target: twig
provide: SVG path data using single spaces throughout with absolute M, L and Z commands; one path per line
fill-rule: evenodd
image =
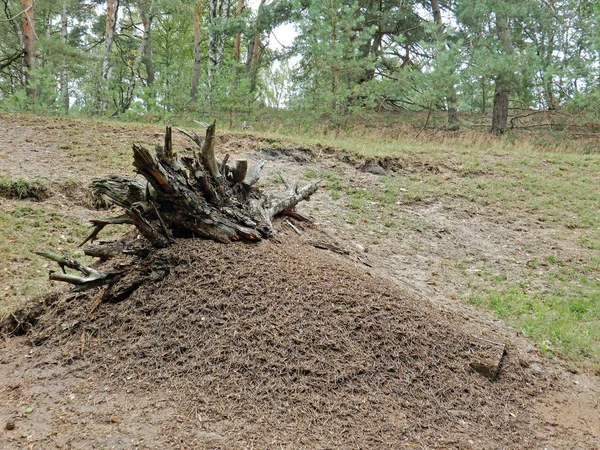
M 230 156 L 230 154 L 226 154 L 222 161 L 220 169 L 221 173 L 225 173 L 226 166 Z
M 430 103 L 428 108 L 428 112 L 425 123 L 421 129 L 419 131 L 412 140 L 411 142 L 414 142 L 421 134 L 426 128 L 429 122 L 431 116 L 432 108 L 431 110 L 432 104 L 433 103 Z
M 105 293 L 106 295 L 107 288 L 106 288 L 104 289 L 103 289 L 92 303 L 90 307 L 90 310 L 88 314 L 88 318 L 92 318 L 92 315 L 97 308 L 102 302 L 104 298 Z
M 111 218 L 97 219 L 93 219 L 90 221 L 94 227 L 94 229 L 79 246 L 80 247 L 87 243 L 89 241 L 93 242 L 99 233 L 104 227 L 108 225 L 121 224 L 133 224 L 133 221 L 126 215 L 122 215 Z
M 202 139 L 199 135 L 194 132 L 188 132 L 185 130 L 178 128 L 176 128 L 176 130 L 185 135 L 194 142 L 200 147 L 202 147 L 202 143 L 203 143 Z
M 121 272 L 117 271 L 100 272 L 90 267 L 85 266 L 78 261 L 66 255 L 60 255 L 52 252 L 44 251 L 35 253 L 48 259 L 55 261 L 61 268 L 63 272 L 49 271 L 49 280 L 65 282 L 75 285 L 71 292 L 78 292 L 87 290 L 96 287 L 111 283 Z M 82 272 L 83 276 L 72 275 L 66 273 L 65 268 L 66 267 Z
M 282 171 L 277 171 L 277 174 L 287 189 L 290 189 L 290 186 L 283 176 L 281 172 Z
M 285 221 L 285 223 L 293 229 L 297 234 L 301 236 L 303 234 L 295 225 L 288 221 Z
M 0 20 L 0 22 L 10 22 L 17 18 L 21 15 L 27 13 L 33 7 L 29 6 L 24 10 L 23 10 L 11 18 L 5 19 Z
M 151 206 L 152 205 L 155 214 L 158 219 L 161 226 L 165 235 L 168 239 L 172 239 L 173 238 L 172 234 L 169 229 L 168 229 L 159 212 L 157 207 L 154 202 L 150 201 Z

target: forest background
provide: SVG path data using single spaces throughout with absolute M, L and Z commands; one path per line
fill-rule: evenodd
M 309 125 L 316 119 L 338 129 L 351 125 L 347 118 L 362 114 L 411 111 L 446 112 L 448 130 L 470 125 L 489 126 L 492 132 L 503 135 L 513 124 L 510 111 L 552 112 L 568 114 L 594 121 L 598 114 L 600 58 L 600 2 L 589 0 L 426 0 L 260 0 L 250 7 L 245 0 L 118 0 L 98 1 L 66 0 L 3 0 L 0 28 L 0 110 L 105 117 L 156 122 L 188 114 L 198 117 L 228 115 L 240 120 L 266 108 L 300 112 L 293 117 Z M 274 30 L 283 25 L 296 32 L 292 43 L 286 46 L 276 45 Z

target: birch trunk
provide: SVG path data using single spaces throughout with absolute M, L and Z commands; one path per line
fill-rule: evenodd
M 146 53 L 146 49 L 149 44 L 149 27 L 147 31 L 145 26 L 136 57 L 131 68 L 131 79 L 122 105 L 118 113 L 123 113 L 129 108 L 133 99 L 137 79 L 140 66 L 143 58 Z M 146 6 L 146 2 L 144 1 L 139 4 L 140 16 L 146 16 L 144 9 Z M 151 16 L 153 10 L 154 0 L 150 0 L 148 8 L 149 13 Z
M 155 71 L 153 63 L 152 54 L 151 31 L 152 22 L 154 17 L 151 9 L 148 14 L 147 15 L 145 8 L 140 7 L 140 12 L 144 33 L 144 38 L 146 41 L 144 48 L 144 54 L 142 60 L 146 69 L 147 77 L 146 83 L 149 87 L 155 82 Z M 151 3 L 151 8 L 152 8 L 152 1 Z
M 228 21 L 230 8 L 231 5 L 230 0 L 209 0 L 209 53 L 208 76 L 208 91 L 211 92 L 214 86 L 214 83 L 218 75 L 222 60 L 226 38 L 226 34 L 221 29 L 224 24 Z
M 107 0 L 107 11 L 105 29 L 105 48 L 103 65 L 102 70 L 102 78 L 107 81 L 110 81 L 111 71 L 111 54 L 114 41 L 119 4 L 119 0 Z
M 452 83 L 448 88 L 448 92 L 446 93 L 446 97 L 448 112 L 448 128 L 451 130 L 459 130 L 459 118 L 457 108 L 456 90 L 454 85 Z M 431 5 L 435 23 L 437 27 L 440 38 L 444 40 L 445 44 L 448 45 L 447 38 L 444 28 L 439 1 L 437 0 L 431 0 Z

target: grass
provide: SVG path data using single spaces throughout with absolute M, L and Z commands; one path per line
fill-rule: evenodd
M 4 177 L 0 177 L 0 196 L 7 198 L 26 199 L 31 199 L 37 201 L 44 200 L 48 195 L 48 190 L 46 186 L 42 181 L 37 179 L 29 180 L 22 178 L 12 179 Z
M 597 345 L 600 340 L 600 295 L 597 284 L 595 292 L 587 292 L 580 296 L 558 291 L 554 295 L 544 296 L 523 292 L 518 289 L 502 293 L 491 293 L 484 297 L 478 296 L 470 298 L 473 304 L 487 307 L 495 311 L 498 316 L 511 322 L 527 336 L 535 340 L 544 354 L 550 357 L 557 355 L 565 355 L 579 361 L 595 361 L 596 370 L 600 370 L 600 350 Z
M 27 202 L 15 202 L 14 208 L 0 212 L 0 253 L 2 257 L 0 264 L 0 320 L 24 300 L 46 292 L 51 284 L 46 275 L 48 269 L 58 269 L 51 262 L 36 255 L 33 251 L 52 250 L 59 253 L 65 252 L 75 256 L 77 252 L 77 246 L 89 233 L 89 226 L 81 219 L 64 214 L 44 205 Z M 124 227 L 111 227 L 103 235 L 103 239 L 123 233 Z M 82 262 L 91 263 L 91 259 L 81 257 Z

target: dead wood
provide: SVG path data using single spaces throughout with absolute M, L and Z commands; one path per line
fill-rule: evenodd
M 496 381 L 500 373 L 504 358 L 507 352 L 507 346 L 503 343 L 497 343 L 490 341 L 484 341 L 487 343 L 493 345 L 487 354 L 475 361 L 470 362 L 469 366 L 476 372 L 492 381 Z
M 104 227 L 108 225 L 123 224 L 131 224 L 134 222 L 126 214 L 115 217 L 111 218 L 94 219 L 90 220 L 94 228 L 90 234 L 86 238 L 79 246 L 82 246 L 88 242 L 93 242 L 99 233 Z
M 273 236 L 273 217 L 286 214 L 299 220 L 308 220 L 293 210 L 299 202 L 308 199 L 317 190 L 319 182 L 300 186 L 287 182 L 280 173 L 286 189 L 280 192 L 266 193 L 256 186 L 267 160 L 261 160 L 252 165 L 247 160 L 230 162 L 227 154 L 220 162 L 215 153 L 215 138 L 216 122 L 207 127 L 204 140 L 194 132 L 178 130 L 193 141 L 196 147 L 190 154 L 178 154 L 174 152 L 171 126 L 167 127 L 163 144 L 156 145 L 154 153 L 138 143 L 133 145 L 133 165 L 143 180 L 114 175 L 92 181 L 92 188 L 95 196 L 123 208 L 123 214 L 113 217 L 92 220 L 93 229 L 81 245 L 94 240 L 105 226 L 117 224 L 132 224 L 153 248 L 166 248 L 178 237 L 200 237 L 224 243 L 239 240 L 256 241 Z M 108 285 L 100 301 L 113 301 L 125 298 L 146 282 L 164 277 L 168 270 L 168 262 L 155 263 L 151 251 L 143 252 L 139 248 L 127 249 L 125 244 L 116 242 L 85 247 L 85 254 L 105 260 L 121 254 L 138 256 L 135 264 L 118 270 L 102 271 L 83 265 L 74 259 L 51 252 L 37 253 L 58 263 L 63 272 L 50 271 L 50 279 L 75 285 L 74 292 Z M 65 268 L 74 269 L 79 274 L 67 273 Z
M 83 249 L 85 255 L 98 258 L 102 261 L 104 261 L 116 256 L 124 253 L 125 249 L 125 244 L 121 241 L 112 241 L 110 242 L 101 242 L 96 245 L 92 245 L 88 246 Z
M 112 282 L 120 272 L 118 271 L 109 271 L 105 272 L 96 270 L 83 264 L 67 255 L 60 255 L 56 253 L 47 251 L 36 252 L 36 254 L 56 262 L 61 269 L 61 272 L 49 270 L 49 279 L 56 281 L 66 282 L 74 285 L 72 292 L 78 292 L 83 291 L 107 284 Z M 65 268 L 70 268 L 78 271 L 84 276 L 75 275 L 67 273 Z
M 325 242 L 309 241 L 308 243 L 316 248 L 320 249 L 327 250 L 343 255 L 349 255 L 350 253 L 349 251 L 342 248 L 333 244 Z
M 242 239 L 255 241 L 271 236 L 273 232 L 272 218 L 286 211 L 292 216 L 294 207 L 301 201 L 307 199 L 317 190 L 319 182 L 300 187 L 286 183 L 286 190 L 278 193 L 266 194 L 255 186 L 267 161 L 262 159 L 252 166 L 245 160 L 228 164 L 229 154 L 220 163 L 215 154 L 215 138 L 216 122 L 207 127 L 205 139 L 201 139 L 196 133 L 179 130 L 197 145 L 192 155 L 180 156 L 173 151 L 171 129 L 167 127 L 163 146 L 157 145 L 154 154 L 141 145 L 133 144 L 134 165 L 137 172 L 145 178 L 147 186 L 140 182 L 122 177 L 110 177 L 104 180 L 94 180 L 93 189 L 126 210 L 124 215 L 94 222 L 95 229 L 85 241 L 94 240 L 102 228 L 112 221 L 116 223 L 131 223 L 157 248 L 168 246 L 175 237 L 200 237 L 222 242 L 228 242 Z

